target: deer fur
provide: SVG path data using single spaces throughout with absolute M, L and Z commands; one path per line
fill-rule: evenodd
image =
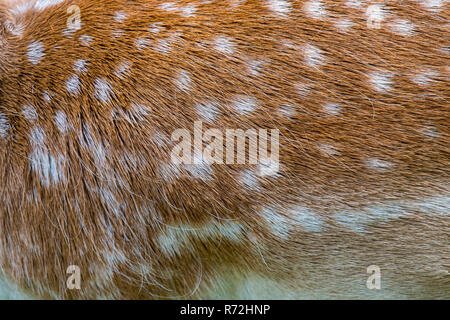
M 0 267 L 4 297 L 25 297 L 45 299 L 332 299 L 450 299 L 450 206 L 449 1 L 412 1 L 262 0 L 186 1 L 0 0 Z M 273 172 L 261 164 L 196 164 L 176 166 L 171 161 L 172 133 L 179 128 L 192 130 L 195 121 L 203 121 L 203 129 L 279 129 L 279 171 Z M 367 268 L 373 264 L 381 268 L 381 290 L 367 289 Z M 73 264 L 81 269 L 81 289 L 67 288 L 67 268 Z M 80 9 L 81 26 L 76 30 L 67 28 L 73 4 Z M 375 17 L 368 17 L 368 6 L 376 5 Z M 372 18 L 380 25 L 369 25 Z

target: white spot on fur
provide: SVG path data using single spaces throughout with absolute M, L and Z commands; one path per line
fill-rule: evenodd
M 434 81 L 434 79 L 438 77 L 438 73 L 430 69 L 426 70 L 423 70 L 419 72 L 412 76 L 411 75 L 411 80 L 415 83 L 423 87 L 429 86 L 430 82 Z
M 112 91 L 110 83 L 105 79 L 99 78 L 95 81 L 94 87 L 95 93 L 95 97 L 105 103 L 107 103 L 110 99 Z
M 58 129 L 61 133 L 66 133 L 69 128 L 67 118 L 64 112 L 60 111 L 57 111 L 55 115 L 55 122 Z
M 334 116 L 339 115 L 342 108 L 339 104 L 335 103 L 328 103 L 324 105 L 324 108 L 325 112 L 329 114 Z
M 339 154 L 339 152 L 336 147 L 333 146 L 329 144 L 320 144 L 319 143 L 318 148 L 325 156 L 330 157 L 335 156 Z
M 267 0 L 266 2 L 267 7 L 278 15 L 283 17 L 287 15 L 286 14 L 290 12 L 292 8 L 292 4 L 288 1 L 282 0 Z
M 16 15 L 22 15 L 28 11 L 31 10 L 37 11 L 41 11 L 53 6 L 57 5 L 63 2 L 65 0 L 31 0 L 33 1 L 20 2 L 19 0 L 19 4 L 11 9 L 11 12 Z
M 171 162 L 167 163 L 161 164 L 158 170 L 159 175 L 161 176 L 163 180 L 167 182 L 171 182 L 180 177 L 181 177 L 181 166 L 177 164 L 172 164 L 174 163 Z
M 232 106 L 238 113 L 242 115 L 246 115 L 256 110 L 256 109 L 258 105 L 258 101 L 254 98 L 250 96 L 241 95 L 237 95 L 239 96 L 236 96 L 232 104 Z
M 437 128 L 430 126 L 423 129 L 423 134 L 431 138 L 438 138 L 442 137 L 442 136 L 437 129 Z
M 289 212 L 293 220 L 294 225 L 299 226 L 303 230 L 309 232 L 321 232 L 323 229 L 323 222 L 318 214 L 314 212 L 307 208 L 298 206 Z
M 336 21 L 335 24 L 338 29 L 342 31 L 346 31 L 350 29 L 354 24 L 350 19 L 346 18 L 343 18 Z
M 412 203 L 411 206 L 416 208 L 422 211 L 427 214 L 433 214 L 450 215 L 450 197 L 447 192 L 447 194 L 439 195 L 432 197 L 419 201 Z
M 22 107 L 22 113 L 26 120 L 30 122 L 34 122 L 38 120 L 38 115 L 36 110 L 35 107 L 29 104 L 28 104 Z
M 116 12 L 114 16 L 114 20 L 119 23 L 121 23 L 127 18 L 127 14 L 126 13 L 122 11 L 117 11 L 119 12 Z
M 384 221 L 389 221 L 389 219 L 396 219 L 402 216 L 406 213 L 404 209 L 400 206 L 390 204 L 392 205 L 380 206 L 375 206 L 371 208 L 366 208 L 362 210 L 345 210 L 337 213 L 334 217 L 336 222 L 341 225 L 355 233 L 364 234 L 366 231 L 366 229 L 369 225 L 378 223 Z
M 285 104 L 281 106 L 280 107 L 278 111 L 278 115 L 285 118 L 289 119 L 293 117 L 297 114 L 297 110 L 296 110 L 295 106 L 294 106 L 290 104 Z
M 32 41 L 28 46 L 27 56 L 31 63 L 35 64 L 36 66 L 45 55 L 44 50 L 44 46 L 42 42 L 38 41 Z
M 135 40 L 135 46 L 138 50 L 142 50 L 148 47 L 149 40 L 146 38 L 139 38 Z
M 446 215 L 450 215 L 450 197 L 448 194 L 440 194 L 420 200 L 410 201 L 392 201 L 369 206 L 355 210 L 346 210 L 339 212 L 335 215 L 335 221 L 356 233 L 362 234 L 366 233 L 367 229 L 370 225 L 376 225 L 382 223 L 387 223 L 391 220 L 398 219 L 413 214 L 423 213 L 429 215 L 433 215 L 437 214 Z
M 77 95 L 80 93 L 80 89 L 81 83 L 79 78 L 78 75 L 72 75 L 68 80 L 66 83 L 66 87 L 69 93 L 73 95 Z
M 41 11 L 49 7 L 54 6 L 60 4 L 66 0 L 37 0 L 34 5 L 34 9 Z
M 185 165 L 185 169 L 195 178 L 200 179 L 204 181 L 207 181 L 211 179 L 211 175 L 213 174 L 213 171 L 210 163 L 204 158 L 202 154 L 194 154 L 193 159 L 193 163 L 191 164 L 187 164 Z
M 308 16 L 309 16 L 316 19 L 320 19 L 326 16 L 328 14 L 327 13 L 321 0 L 314 0 L 308 2 L 304 5 L 304 9 Z
M 80 73 L 87 72 L 86 64 L 86 60 L 82 59 L 78 59 L 74 64 L 74 67 L 75 71 Z
M 177 76 L 174 81 L 178 89 L 182 91 L 189 91 L 189 90 L 191 86 L 191 78 L 188 72 L 184 70 L 180 70 L 182 71 L 179 71 Z
M 162 10 L 170 12 L 175 12 L 179 10 L 175 5 L 173 2 L 167 2 L 162 4 L 158 7 Z
M 324 57 L 321 52 L 322 52 L 320 49 L 314 46 L 310 45 L 306 45 L 304 49 L 304 59 L 307 64 L 315 68 L 320 66 L 324 64 Z
M 444 0 L 418 0 L 421 5 L 431 12 L 436 13 L 440 12 L 444 2 L 447 2 Z
M 160 5 L 159 8 L 164 11 L 177 13 L 184 17 L 192 17 L 197 10 L 196 5 L 190 4 L 180 8 L 175 5 L 176 4 L 172 2 L 168 2 Z
M 29 159 L 31 170 L 37 174 L 40 180 L 42 185 L 48 188 L 52 184 L 56 184 L 65 180 L 64 168 L 65 166 L 65 158 L 61 155 L 56 157 L 51 154 L 45 140 L 46 136 L 42 128 L 38 127 L 35 127 L 31 129 L 29 138 L 32 149 Z
M 228 37 L 224 36 L 220 36 L 216 38 L 214 42 L 215 43 L 214 48 L 216 50 L 224 54 L 233 54 L 234 50 L 234 44 L 232 39 Z
M 104 171 L 108 154 L 104 144 L 98 138 L 97 139 L 93 133 L 92 127 L 88 124 L 83 123 L 81 130 L 79 134 L 81 146 L 85 149 L 89 150 L 92 156 L 97 167 Z
M 413 31 L 415 27 L 414 24 L 407 20 L 401 19 L 397 19 L 390 23 L 390 26 L 393 32 L 403 36 L 410 36 L 414 33 Z
M 186 6 L 181 8 L 181 16 L 186 17 L 192 17 L 195 13 L 197 10 L 196 6 L 192 4 L 190 4 Z
M 207 122 L 210 122 L 216 119 L 216 118 L 220 113 L 220 107 L 218 103 L 214 102 L 207 102 L 203 103 L 197 104 L 196 109 L 201 119 Z
M 292 232 L 293 228 L 292 222 L 287 215 L 283 214 L 276 209 L 267 207 L 260 212 L 260 216 L 264 219 L 269 228 L 271 233 L 275 236 L 282 239 L 286 240 Z
M 363 3 L 361 1 L 355 0 L 347 0 L 345 4 L 350 7 L 354 8 L 358 8 L 359 9 L 363 8 Z
M 125 62 L 121 62 L 114 72 L 115 75 L 121 79 L 123 79 L 129 72 L 131 68 L 131 64 L 127 61 L 123 61 Z
M 0 112 L 0 138 L 5 139 L 7 138 L 10 127 L 10 125 L 8 119 L 4 114 Z
M 261 214 L 271 231 L 275 236 L 285 240 L 297 229 L 308 232 L 317 233 L 323 231 L 323 222 L 319 215 L 307 208 L 299 206 L 288 209 L 284 209 L 280 207 L 275 208 L 267 207 L 262 210 Z
M 391 162 L 386 161 L 376 158 L 370 158 L 366 160 L 366 165 L 368 169 L 375 170 L 381 172 L 391 169 L 394 167 L 394 164 L 390 163 Z
M 232 8 L 236 8 L 242 5 L 246 0 L 229 0 L 230 3 L 231 1 L 230 5 Z
M 233 242 L 240 242 L 243 236 L 244 231 L 244 227 L 237 223 L 222 223 L 215 221 L 198 228 L 192 226 L 184 225 L 169 227 L 166 232 L 159 235 L 158 240 L 159 246 L 165 255 L 172 257 L 179 255 L 186 249 L 193 248 L 189 244 L 193 241 L 199 241 L 207 243 L 211 243 L 212 238 L 222 241 L 227 240 Z
M 155 34 L 158 33 L 165 28 L 161 26 L 163 24 L 159 22 L 158 23 L 154 23 L 150 25 L 149 29 L 149 33 L 150 32 Z
M 91 43 L 94 39 L 91 36 L 87 35 L 83 35 L 81 36 L 80 37 L 80 41 L 83 46 L 89 47 Z
M 180 34 L 178 33 L 174 33 L 169 36 L 169 37 L 162 39 L 158 39 L 158 40 L 154 47 L 155 50 L 163 54 L 167 54 L 171 51 L 172 47 L 172 46 L 176 41 L 180 40 Z
M 248 62 L 248 71 L 251 75 L 255 76 L 259 76 L 262 69 L 262 66 L 267 63 L 267 61 L 253 60 L 252 60 Z
M 257 174 L 252 170 L 246 170 L 241 173 L 240 181 L 241 185 L 242 185 L 247 188 L 248 191 L 252 191 L 259 190 L 260 188 L 260 182 Z
M 11 33 L 12 34 L 18 37 L 22 37 L 23 32 L 25 31 L 25 27 L 23 24 L 19 23 L 11 23 L 5 22 L 5 25 L 6 27 Z
M 295 89 L 296 89 L 298 94 L 302 97 L 304 97 L 308 96 L 310 89 L 310 85 L 302 83 L 298 83 L 296 84 L 295 85 Z
M 47 91 L 43 91 L 43 98 L 47 103 L 51 102 L 52 98 L 52 94 L 51 94 Z
M 382 93 L 391 90 L 392 83 L 392 79 L 393 75 L 391 73 L 387 72 L 374 72 L 369 75 L 369 80 L 374 88 L 378 91 Z
M 280 168 L 280 164 L 279 161 L 272 158 L 268 158 L 266 159 L 261 159 L 259 164 L 257 168 L 257 174 L 262 177 L 272 176 L 273 177 L 277 177 Z

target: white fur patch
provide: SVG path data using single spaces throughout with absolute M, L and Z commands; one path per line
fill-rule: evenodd
M 312 45 L 306 45 L 304 49 L 304 61 L 309 65 L 316 68 L 324 64 L 325 58 L 322 53 L 322 50 Z
M 46 136 L 42 128 L 36 126 L 31 129 L 29 139 L 32 147 L 32 151 L 29 157 L 30 169 L 37 174 L 43 186 L 48 187 L 52 184 L 57 184 L 65 180 L 65 175 L 64 171 L 65 163 L 65 158 L 61 155 L 56 157 L 51 154 L 46 141 Z
M 285 104 L 281 105 L 277 113 L 278 113 L 278 115 L 284 118 L 290 119 L 296 115 L 297 114 L 297 110 L 296 107 L 290 104 Z
M 10 130 L 10 124 L 7 117 L 4 114 L 0 112 L 0 138 L 5 139 L 7 138 L 9 130 Z
M 399 201 L 395 201 L 383 203 L 366 207 L 359 210 L 346 210 L 336 213 L 334 217 L 336 222 L 353 232 L 360 234 L 365 234 L 369 225 L 376 225 L 382 223 L 388 223 L 389 221 L 405 217 L 415 212 L 420 211 L 425 214 L 432 215 L 438 214 L 445 215 L 450 215 L 450 196 L 448 195 L 439 195 L 421 200 L 409 202 Z
M 28 104 L 22 107 L 22 113 L 26 120 L 30 122 L 34 122 L 37 121 L 39 116 L 38 115 L 36 110 L 33 105 Z
M 394 164 L 384 160 L 376 158 L 370 158 L 366 160 L 366 165 L 368 169 L 375 170 L 381 172 L 394 168 Z
M 327 13 L 323 4 L 322 1 L 318 0 L 313 0 L 308 2 L 304 5 L 304 9 L 308 16 L 309 16 L 316 19 L 320 19 L 326 16 L 328 14 Z
M 273 208 L 267 207 L 262 210 L 260 214 L 264 219 L 271 231 L 273 235 L 287 241 L 289 236 L 297 230 L 315 233 L 322 232 L 324 228 L 322 220 L 318 214 L 307 208 L 299 206 L 289 209 Z
M 25 30 L 25 26 L 23 24 L 19 23 L 10 23 L 6 22 L 5 25 L 6 27 L 11 33 L 12 34 L 20 38 Z
M 340 19 L 335 22 L 335 26 L 340 30 L 342 31 L 346 31 L 350 29 L 354 24 L 350 19 L 346 18 L 341 18 L 343 19 Z
M 210 163 L 204 158 L 202 154 L 194 154 L 193 159 L 193 163 L 191 164 L 187 164 L 185 165 L 185 169 L 195 178 L 200 179 L 204 181 L 208 181 L 210 180 L 213 173 L 213 170 Z
M 55 122 L 58 129 L 61 133 L 66 133 L 69 128 L 67 117 L 63 111 L 57 111 L 55 115 Z
M 242 115 L 246 115 L 255 111 L 258 105 L 258 102 L 254 97 L 242 95 L 239 95 L 234 98 L 234 100 L 232 104 L 232 108 L 237 112 Z
M 197 104 L 196 109 L 198 114 L 201 119 L 207 122 L 210 122 L 216 119 L 216 118 L 220 113 L 220 105 L 216 102 L 203 102 L 205 103 L 201 103 Z
M 42 42 L 38 41 L 32 41 L 28 46 L 27 56 L 28 56 L 29 61 L 35 65 L 37 65 L 45 55 L 44 50 L 44 45 Z
M 267 159 L 264 159 L 260 160 L 260 162 L 257 168 L 257 174 L 262 177 L 269 177 L 267 176 L 277 177 L 279 176 L 280 164 L 277 160 L 270 158 Z
M 35 9 L 40 11 L 52 6 L 54 6 L 60 4 L 66 0 L 38 0 L 35 2 L 34 9 Z
M 422 70 L 418 72 L 411 76 L 411 80 L 415 83 L 423 87 L 428 87 L 433 80 L 438 77 L 438 73 L 430 69 L 426 70 Z
M 324 111 L 330 115 L 335 115 L 333 116 L 339 115 L 342 108 L 339 104 L 335 103 L 328 103 L 324 105 Z
M 192 81 L 190 76 L 188 72 L 184 70 L 180 70 L 182 71 L 179 71 L 177 76 L 174 81 L 174 82 L 178 89 L 182 91 L 189 91 L 191 84 Z
M 175 256 L 181 254 L 183 248 L 185 248 L 189 246 L 191 239 L 195 239 L 194 241 L 209 241 L 212 239 L 228 240 L 234 242 L 240 242 L 243 236 L 244 228 L 241 224 L 235 223 L 221 223 L 215 221 L 197 228 L 192 226 L 185 225 L 173 226 L 169 227 L 165 232 L 160 234 L 158 238 L 159 246 L 165 255 L 170 256 Z
M 403 19 L 397 19 L 390 23 L 391 29 L 394 33 L 404 36 L 411 36 L 414 32 L 415 25 L 411 22 L 407 20 Z
M 127 18 L 127 14 L 122 11 L 117 11 L 119 12 L 116 12 L 114 16 L 114 20 L 119 23 L 121 23 Z
M 98 78 L 95 82 L 94 87 L 95 93 L 95 97 L 105 103 L 107 103 L 110 99 L 112 93 L 112 89 L 110 83 L 105 79 Z
M 80 37 L 80 41 L 83 46 L 89 47 L 91 43 L 94 39 L 91 36 L 87 35 L 83 35 L 81 36 Z
M 41 11 L 53 6 L 60 4 L 66 0 L 33 0 L 31 1 L 23 2 L 16 6 L 11 9 L 11 13 L 17 15 L 22 15 L 28 11 L 31 10 L 37 11 Z
M 311 210 L 305 207 L 297 206 L 288 213 L 292 216 L 294 225 L 299 227 L 303 230 L 309 232 L 321 232 L 323 229 L 323 222 L 319 215 Z
M 259 176 L 252 170 L 246 170 L 242 172 L 240 179 L 240 183 L 250 191 L 259 190 L 260 188 L 260 183 Z
M 232 39 L 228 37 L 224 36 L 220 36 L 216 38 L 214 42 L 215 43 L 214 48 L 216 50 L 224 54 L 233 54 L 234 52 L 234 44 Z
M 119 65 L 115 70 L 114 74 L 121 79 L 122 79 L 130 72 L 131 68 L 131 64 L 127 61 L 124 61 L 119 64 Z
M 43 91 L 42 96 L 43 94 L 43 98 L 47 103 L 51 102 L 52 98 L 52 94 L 51 93 L 47 91 Z
M 87 72 L 86 64 L 87 64 L 86 60 L 82 59 L 78 59 L 74 64 L 74 68 L 76 72 L 80 73 Z
M 292 5 L 289 1 L 281 0 L 267 0 L 266 3 L 267 7 L 271 10 L 278 15 L 283 17 L 292 10 Z
M 81 83 L 79 78 L 78 75 L 73 75 L 67 80 L 66 85 L 66 87 L 69 93 L 73 95 L 77 95 L 80 93 L 80 89 Z
M 437 13 L 441 11 L 443 6 L 445 2 L 448 2 L 445 0 L 415 0 L 417 1 L 430 12 Z
M 392 89 L 392 79 L 393 75 L 391 73 L 387 72 L 374 72 L 369 75 L 369 80 L 373 87 L 378 91 L 382 93 L 386 92 Z

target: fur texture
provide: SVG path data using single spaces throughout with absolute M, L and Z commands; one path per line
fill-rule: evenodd
M 76 299 L 281 298 L 433 298 L 450 298 L 449 92 L 449 1 L 390 1 L 368 10 L 373 1 L 253 1 L 113 1 L 0 1 L 0 269 L 7 284 L 35 298 Z M 192 129 L 197 120 L 203 120 L 203 129 L 241 129 L 260 128 L 280 130 L 280 167 L 278 173 L 256 165 L 197 164 L 178 167 L 171 162 L 172 133 L 179 128 Z M 366 286 L 367 266 L 378 265 L 381 269 L 382 289 L 370 291 Z M 81 290 L 68 290 L 66 269 L 72 264 L 81 268 Z M 80 8 L 80 29 L 67 28 L 71 4 Z

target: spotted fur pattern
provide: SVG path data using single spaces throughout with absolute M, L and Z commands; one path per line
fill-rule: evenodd
M 8 298 L 16 298 L 20 292 L 35 298 L 76 299 L 306 298 L 450 298 L 449 256 L 450 197 L 449 2 L 445 0 L 384 1 L 342 0 L 260 0 L 186 1 L 0 0 L 0 269 L 3 275 L 1 288 L 11 288 Z M 278 172 L 261 165 L 231 165 L 200 163 L 178 167 L 170 161 L 171 133 L 180 128 L 191 129 L 201 119 L 204 128 L 280 129 L 280 166 Z M 367 266 L 378 265 L 382 272 L 382 289 L 370 291 L 366 286 Z M 80 266 L 82 278 L 80 291 L 66 288 L 68 265 Z M 66 28 L 71 4 L 80 7 L 81 26 L 77 30 Z M 379 23 L 374 29 L 367 21 Z

